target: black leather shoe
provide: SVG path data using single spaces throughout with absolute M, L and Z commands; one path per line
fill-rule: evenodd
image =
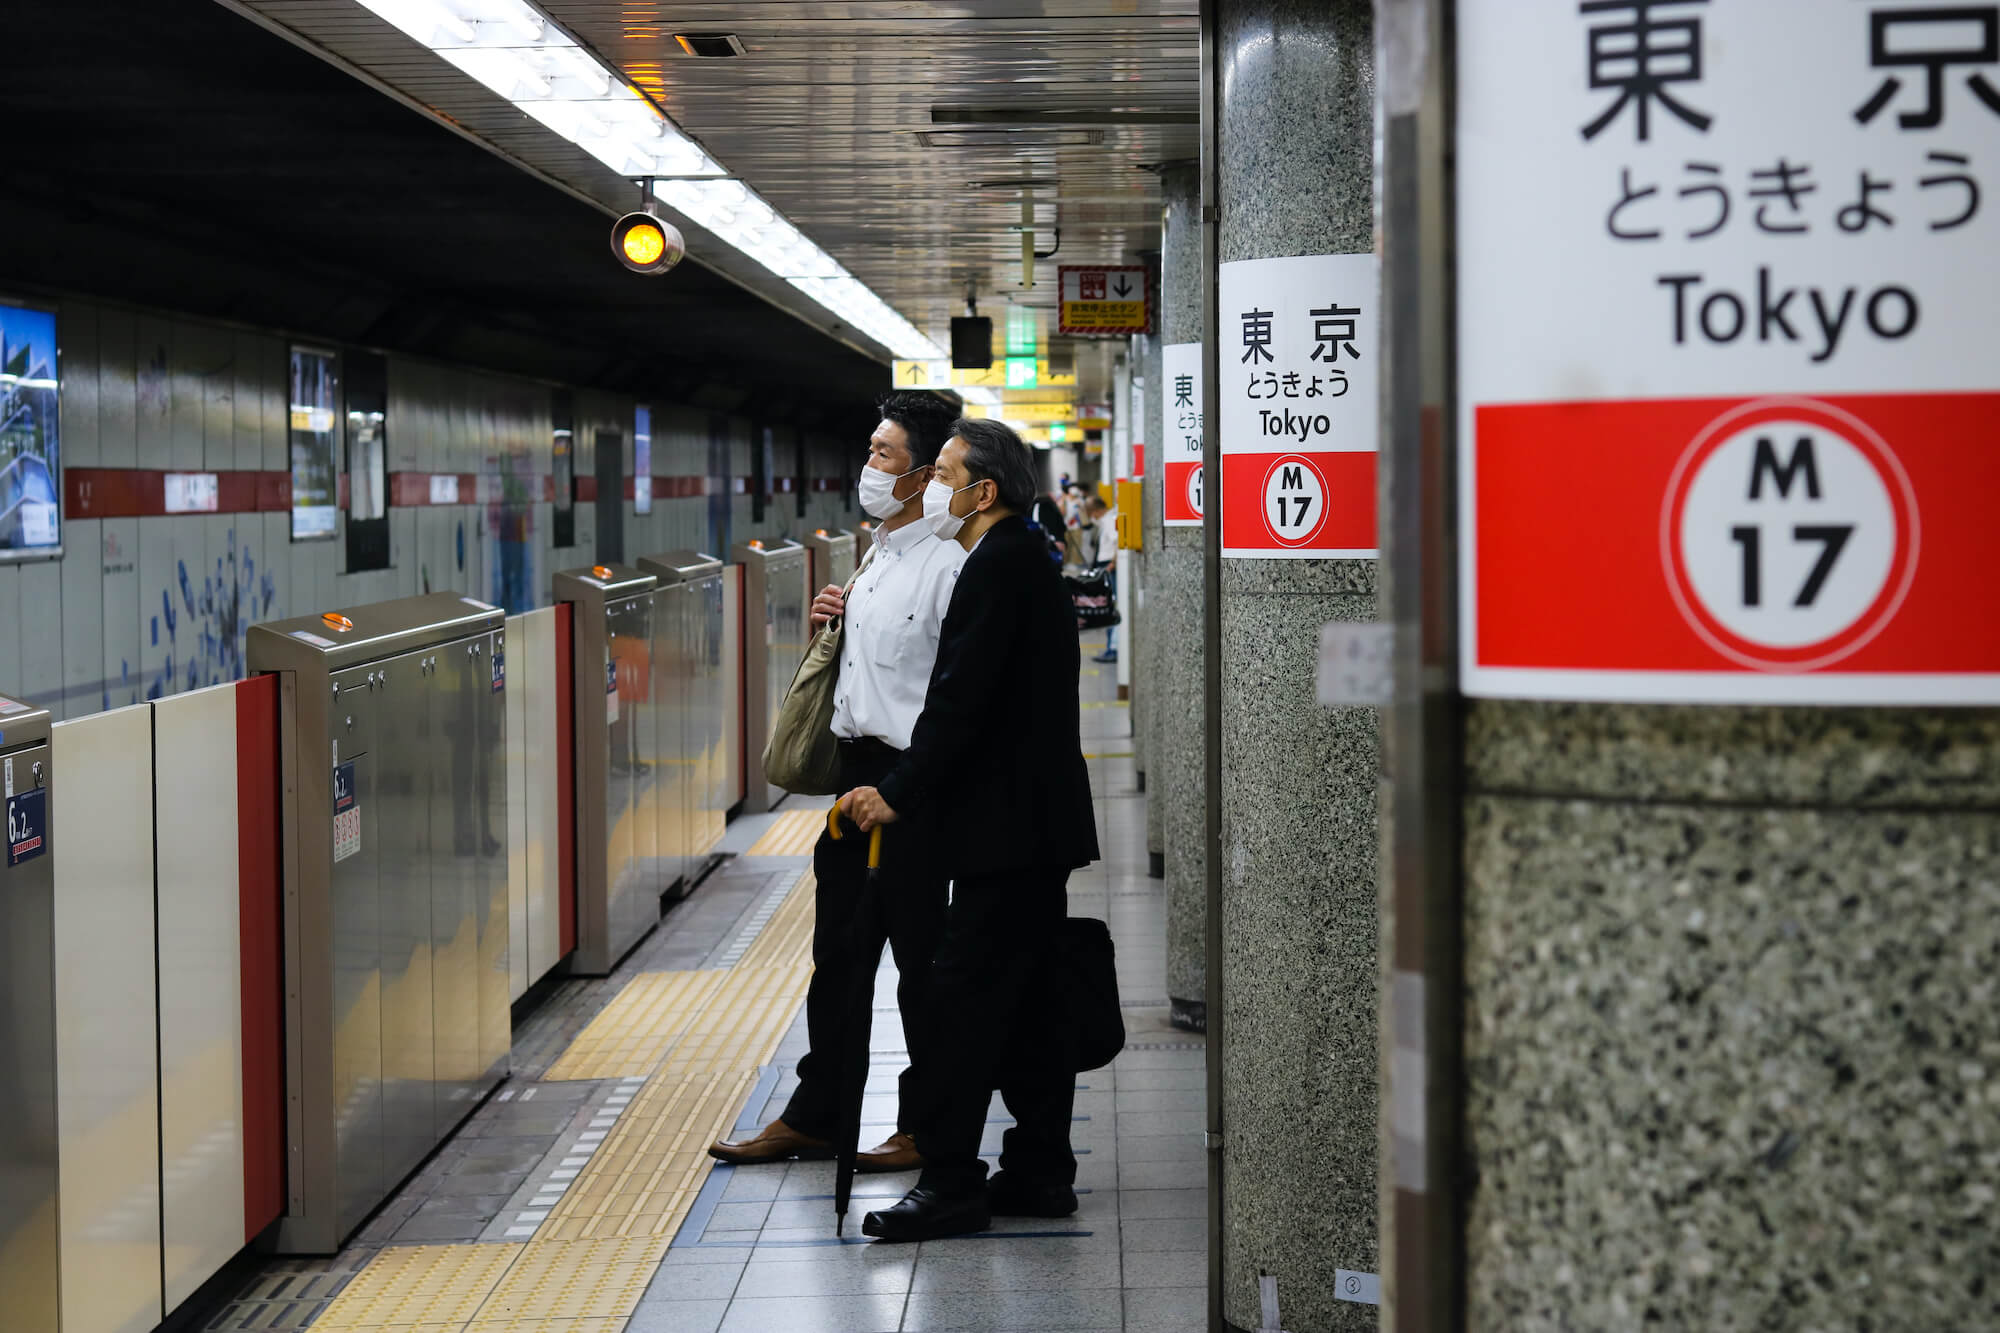
M 866 1213 L 861 1228 L 865 1235 L 891 1242 L 913 1242 L 974 1233 L 988 1229 L 992 1221 L 984 1190 L 964 1195 L 943 1195 L 918 1186 L 890 1209 Z
M 987 1199 L 991 1215 L 998 1216 L 1053 1218 L 1067 1217 L 1077 1212 L 1079 1204 L 1073 1188 L 1063 1183 L 1036 1184 L 1026 1181 L 1016 1181 L 1003 1171 L 990 1178 L 987 1187 Z

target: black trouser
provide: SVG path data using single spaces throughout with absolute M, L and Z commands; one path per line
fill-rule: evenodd
M 926 1042 L 933 1055 L 932 1100 L 916 1134 L 927 1165 L 920 1184 L 945 1194 L 961 1194 L 980 1188 L 987 1170 L 978 1153 L 993 1090 L 997 1089 L 1017 1124 L 1005 1133 L 1000 1165 L 1013 1179 L 1029 1184 L 1073 1184 L 1077 1167 L 1069 1140 L 1075 1080 L 1055 1036 L 1064 1020 L 1047 971 L 1050 950 L 1067 912 L 1067 870 L 1032 869 L 1008 874 L 956 878 L 935 962 L 928 1007 L 935 1033 Z
M 871 941 L 887 936 L 899 974 L 898 1001 L 911 1058 L 899 1081 L 898 1130 L 913 1129 L 928 1075 L 923 1016 L 930 987 L 931 961 L 943 929 L 948 884 L 929 829 L 922 819 L 901 819 L 885 828 L 871 921 L 856 932 L 856 914 L 864 890 L 869 839 L 848 823 L 839 842 L 822 832 L 813 853 L 817 887 L 813 949 L 814 967 L 806 1002 L 810 1050 L 798 1065 L 800 1083 L 781 1117 L 793 1129 L 815 1138 L 834 1138 L 852 1107 L 841 1107 L 842 1088 L 861 1089 L 867 1068 L 873 978 L 879 964 L 879 949 L 863 952 L 861 934 Z M 900 753 L 877 740 L 841 744 L 843 791 L 879 782 Z

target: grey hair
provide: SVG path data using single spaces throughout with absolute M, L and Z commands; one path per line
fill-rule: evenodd
M 965 441 L 967 471 L 974 480 L 995 481 L 1000 505 L 1017 513 L 1027 512 L 1036 494 L 1036 481 L 1028 449 L 1015 432 L 1002 421 L 982 418 L 961 418 L 952 424 L 951 434 Z

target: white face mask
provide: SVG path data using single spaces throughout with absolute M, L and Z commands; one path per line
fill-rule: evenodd
M 907 502 L 907 497 L 899 499 L 894 494 L 897 483 L 912 473 L 891 474 L 871 466 L 863 466 L 858 483 L 858 497 L 864 510 L 874 518 L 885 520 L 896 516 Z
M 955 490 L 942 480 L 934 479 L 927 486 L 923 496 L 925 520 L 939 539 L 950 540 L 957 536 L 967 517 L 951 514 L 950 507 L 953 496 L 981 483 L 975 482 Z

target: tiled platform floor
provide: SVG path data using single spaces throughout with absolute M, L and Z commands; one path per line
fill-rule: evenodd
M 833 1235 L 831 1164 L 715 1169 L 627 1324 L 625 1333 L 815 1333 L 819 1330 L 1119 1330 L 1168 1333 L 1204 1328 L 1206 1191 L 1200 1144 L 1204 1070 L 1201 1044 L 1165 1024 L 1163 885 L 1145 877 L 1144 798 L 1136 791 L 1127 708 L 1116 702 L 1113 670 L 1085 662 L 1083 726 L 1105 859 L 1071 878 L 1071 911 L 1106 918 L 1117 941 L 1130 1044 L 1113 1066 L 1080 1076 L 1076 1106 L 1082 1212 L 1061 1222 L 1002 1221 L 992 1234 L 913 1246 L 876 1245 L 857 1236 L 861 1212 L 900 1196 L 910 1176 L 862 1177 L 844 1240 Z M 515 1033 L 515 1078 L 335 1258 L 274 1262 L 207 1326 L 218 1329 L 304 1329 L 381 1247 L 505 1240 L 570 1148 L 621 1092 L 619 1081 L 539 1082 L 576 1033 L 637 973 L 727 965 L 804 867 L 804 858 L 740 856 L 719 868 L 610 979 L 564 983 Z M 893 1002 L 893 969 L 880 974 L 864 1137 L 869 1143 L 891 1131 L 903 1041 Z M 743 1110 L 742 1125 L 759 1124 L 782 1109 L 806 1035 L 799 1017 Z M 726 847 L 747 851 L 767 819 L 733 825 Z M 1005 1111 L 995 1100 L 988 1147 L 996 1150 Z

